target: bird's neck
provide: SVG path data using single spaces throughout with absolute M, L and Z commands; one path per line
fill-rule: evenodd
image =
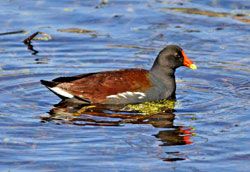
M 152 73 L 160 78 L 167 78 L 169 77 L 175 79 L 175 69 L 167 67 L 165 67 L 158 65 L 153 65 L 153 66 L 150 71 Z
M 175 69 L 170 68 L 166 67 L 164 67 L 157 65 L 155 65 L 151 68 L 150 73 L 152 74 L 156 77 L 164 84 L 166 89 L 167 89 L 167 93 L 166 94 L 171 97 L 175 99 L 176 84 L 175 77 Z

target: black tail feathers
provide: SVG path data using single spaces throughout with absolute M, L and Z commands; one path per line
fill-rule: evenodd
M 58 84 L 57 82 L 42 80 L 40 80 L 41 84 L 47 86 L 45 87 L 50 87 L 51 88 L 57 86 Z

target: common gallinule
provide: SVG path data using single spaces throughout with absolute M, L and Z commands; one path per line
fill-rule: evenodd
M 149 101 L 156 101 L 164 99 L 175 99 L 176 84 L 175 79 L 175 70 L 182 65 L 193 69 L 197 68 L 180 47 L 176 45 L 169 45 L 162 50 L 158 55 L 151 69 L 149 70 L 135 68 L 101 72 L 84 74 L 70 77 L 60 77 L 50 81 L 41 80 L 41 83 L 58 96 L 63 99 L 76 99 L 80 100 L 84 103 L 91 104 L 131 104 Z

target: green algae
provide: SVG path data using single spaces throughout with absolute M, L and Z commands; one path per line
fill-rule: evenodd
M 175 106 L 176 102 L 172 100 L 161 100 L 152 102 L 147 102 L 136 104 L 131 104 L 127 105 L 124 109 L 127 111 L 136 111 L 140 113 L 147 114 L 154 114 L 164 112 L 171 110 L 173 110 Z
M 52 39 L 52 36 L 51 35 L 44 32 L 38 32 L 39 36 L 40 37 L 36 36 L 31 39 L 33 40 L 42 41 L 48 41 Z
M 119 112 L 117 111 L 132 113 L 138 113 L 146 115 L 150 115 L 160 113 L 172 111 L 175 107 L 176 106 L 176 102 L 172 100 L 158 100 L 160 101 L 142 102 L 144 103 L 132 104 L 124 105 L 117 109 L 117 106 L 115 111 Z M 101 108 L 106 109 L 107 107 L 106 108 L 100 107 L 97 106 L 99 105 L 88 105 L 81 108 L 81 109 L 74 113 L 73 112 L 73 116 L 79 116 L 84 113 L 99 111 Z M 112 106 L 111 104 L 110 106 Z

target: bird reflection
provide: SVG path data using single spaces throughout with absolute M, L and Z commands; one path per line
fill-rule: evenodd
M 156 128 L 162 128 L 158 133 L 154 135 L 161 142 L 160 146 L 164 146 L 185 145 L 192 143 L 191 138 L 193 134 L 191 127 L 179 126 L 175 126 L 174 123 L 175 115 L 171 109 L 161 112 L 147 115 L 140 113 L 132 111 L 133 112 L 123 111 L 124 107 L 118 106 L 113 106 L 111 107 L 103 105 L 97 106 L 93 106 L 91 105 L 87 106 L 80 103 L 65 100 L 55 105 L 50 111 L 48 116 L 41 117 L 41 122 L 47 122 L 51 121 L 60 124 L 69 124 L 81 126 L 85 126 L 89 125 L 94 126 L 118 126 L 130 123 L 131 124 L 149 124 Z M 186 158 L 174 157 L 172 158 L 168 158 L 162 159 L 165 161 L 173 161 L 184 160 Z

